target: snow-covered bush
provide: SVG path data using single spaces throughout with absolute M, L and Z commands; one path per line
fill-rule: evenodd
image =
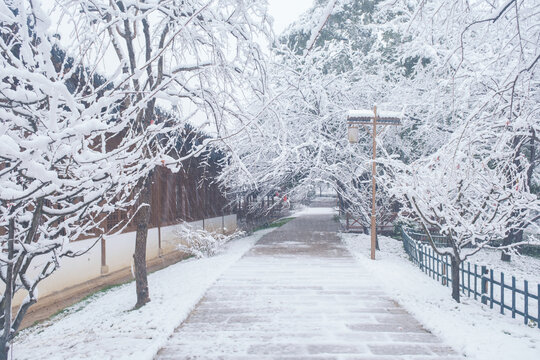
M 183 222 L 175 228 L 174 232 L 180 239 L 180 245 L 178 245 L 179 250 L 200 258 L 210 257 L 216 255 L 227 242 L 233 239 L 244 235 L 244 231 L 237 231 L 229 235 L 215 232 L 210 232 L 204 229 L 198 229 L 185 222 Z

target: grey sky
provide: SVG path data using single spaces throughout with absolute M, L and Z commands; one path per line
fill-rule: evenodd
M 276 34 L 279 34 L 302 13 L 312 6 L 314 0 L 267 0 L 269 5 L 268 9 L 270 14 L 274 19 L 274 30 Z

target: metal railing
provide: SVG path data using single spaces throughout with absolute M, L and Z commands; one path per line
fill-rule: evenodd
M 498 308 L 501 314 L 510 313 L 514 319 L 518 316 L 523 317 L 524 324 L 540 328 L 540 284 L 532 285 L 526 280 L 518 282 L 514 276 L 505 281 L 505 272 L 496 272 L 492 269 L 467 262 L 462 262 L 459 269 L 461 293 L 493 308 Z M 450 256 L 442 256 L 438 254 L 427 244 L 422 242 L 422 238 L 418 237 L 419 233 L 412 233 L 402 228 L 401 231 L 404 249 L 412 262 L 419 266 L 420 270 L 439 282 L 448 287 L 452 281 Z M 436 244 L 440 241 L 434 239 Z M 446 243 L 440 242 L 444 247 Z

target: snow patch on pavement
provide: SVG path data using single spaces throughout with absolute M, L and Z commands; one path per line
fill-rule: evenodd
M 293 217 L 296 217 L 308 215 L 335 215 L 337 214 L 337 210 L 333 208 L 327 207 L 308 207 L 295 212 L 294 211 Z
M 459 352 L 466 354 L 468 358 L 482 360 L 512 359 L 531 360 L 540 358 L 540 331 L 536 328 L 530 328 L 522 324 L 521 320 L 512 318 L 506 315 L 500 315 L 495 309 L 491 309 L 472 299 L 462 296 L 462 304 L 457 304 L 452 300 L 450 288 L 444 287 L 436 281 L 427 276 L 408 260 L 401 242 L 384 236 L 379 236 L 379 244 L 382 250 L 377 252 L 377 261 L 369 260 L 370 236 L 361 234 L 341 234 L 343 240 L 351 252 L 370 274 L 379 279 L 380 284 L 388 294 L 419 320 L 425 327 Z
M 153 359 L 158 350 L 165 344 L 168 338 L 190 313 L 206 291 L 226 269 L 232 265 L 262 237 L 275 229 L 268 229 L 257 232 L 251 236 L 235 240 L 227 244 L 222 254 L 210 258 L 185 260 L 149 275 L 149 283 L 151 302 L 139 309 L 133 310 L 135 302 L 135 282 L 129 283 L 91 297 L 89 301 L 77 304 L 66 311 L 70 314 L 60 319 L 55 319 L 22 331 L 17 337 L 13 346 L 13 354 L 15 359 L 123 359 L 140 360 Z

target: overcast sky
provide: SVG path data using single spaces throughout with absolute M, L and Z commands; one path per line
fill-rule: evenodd
M 291 23 L 301 14 L 305 11 L 312 6 L 314 0 L 267 0 L 269 5 L 269 12 L 274 18 L 274 30 L 277 36 Z

